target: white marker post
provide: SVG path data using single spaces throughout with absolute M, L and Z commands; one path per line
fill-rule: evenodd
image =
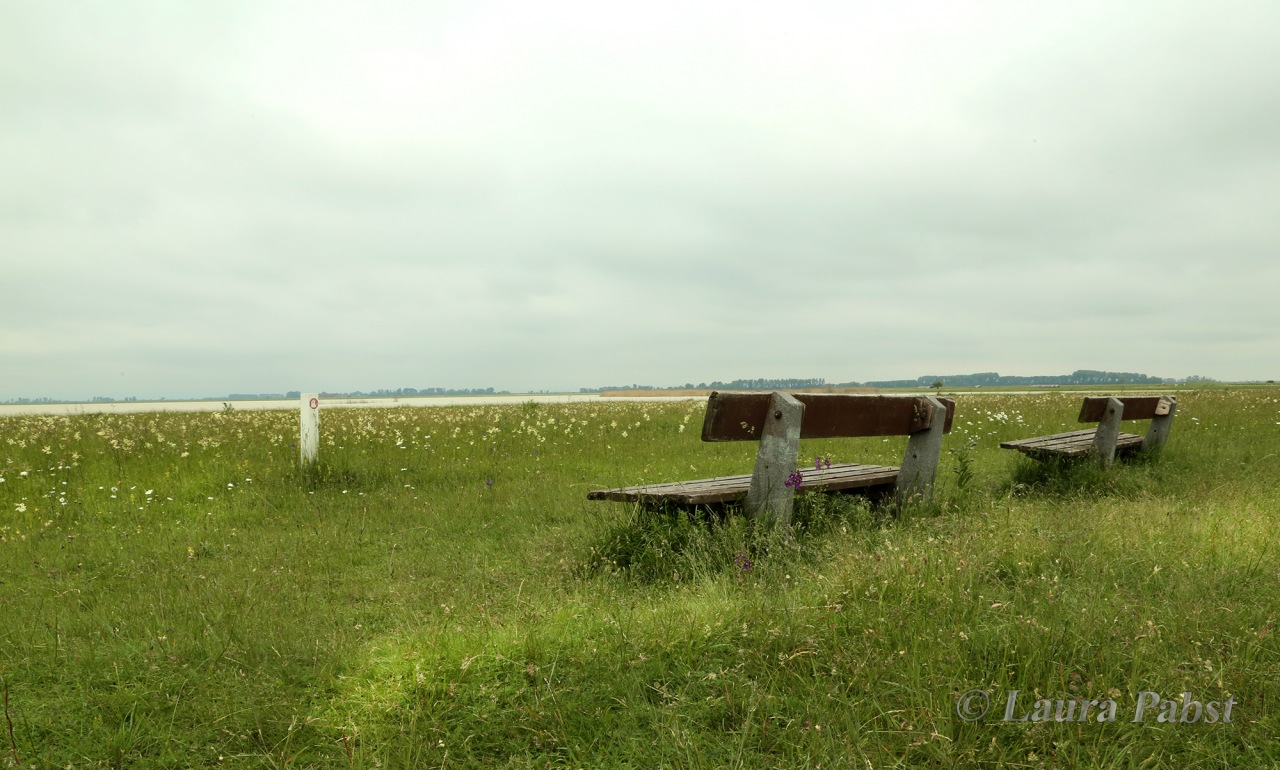
M 319 399 L 318 394 L 310 393 L 301 394 L 300 445 L 301 460 L 304 465 L 315 461 L 318 455 L 319 437 Z

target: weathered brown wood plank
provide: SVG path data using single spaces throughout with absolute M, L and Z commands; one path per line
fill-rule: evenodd
M 1091 446 L 1095 433 L 1095 429 L 1086 429 L 1040 437 L 1003 442 L 999 445 L 1003 448 L 1018 448 L 1024 446 L 1031 446 L 1041 448 L 1070 447 L 1079 446 Z M 1127 433 L 1121 433 L 1118 438 L 1118 442 L 1131 442 L 1135 439 L 1141 441 L 1141 437 Z
M 1168 414 L 1174 400 L 1168 396 L 1142 396 L 1140 397 L 1118 397 L 1125 407 L 1121 420 L 1137 420 L 1150 419 L 1156 416 Z M 1109 397 L 1085 397 L 1078 422 L 1100 422 L 1105 414 Z
M 1062 445 L 1070 445 L 1078 443 L 1089 444 L 1092 440 L 1096 429 L 1089 428 L 1075 431 L 1045 436 L 1003 442 L 999 445 L 1003 448 L 1017 448 L 1023 446 Z
M 588 499 L 627 502 L 657 503 L 666 502 L 685 505 L 724 503 L 744 498 L 749 488 L 752 476 L 747 474 L 690 481 L 665 483 L 594 491 L 588 493 Z M 800 469 L 802 480 L 800 491 L 837 491 L 870 488 L 893 484 L 898 474 L 898 467 L 854 464 L 843 464 L 821 469 Z
M 931 416 L 925 397 L 794 393 L 793 397 L 805 405 L 800 438 L 823 438 L 906 435 L 930 428 Z M 713 392 L 709 398 L 701 439 L 710 442 L 758 440 L 766 423 L 770 393 Z M 950 432 L 954 418 L 955 404 L 954 399 L 938 399 L 947 407 L 945 432 Z
M 1038 459 L 1042 459 L 1055 456 L 1062 457 L 1071 457 L 1089 454 L 1094 450 L 1095 429 L 1081 430 L 1047 436 L 1003 442 L 999 445 L 1003 448 L 1013 449 Z M 1117 451 L 1132 451 L 1142 447 L 1143 437 L 1122 432 L 1117 439 Z

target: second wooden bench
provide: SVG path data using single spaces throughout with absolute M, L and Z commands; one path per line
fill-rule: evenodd
M 1099 427 L 1040 437 L 1002 442 L 1000 447 L 1016 450 L 1036 459 L 1095 457 L 1102 465 L 1110 465 L 1118 454 L 1132 453 L 1142 449 L 1159 450 L 1168 438 L 1177 404 L 1176 398 L 1169 396 L 1142 396 L 1138 397 L 1085 397 L 1078 420 L 1082 423 L 1097 422 Z M 1121 420 L 1145 420 L 1152 420 L 1145 436 L 1120 432 Z

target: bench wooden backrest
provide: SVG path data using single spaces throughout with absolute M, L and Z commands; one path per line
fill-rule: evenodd
M 793 397 L 804 405 L 800 438 L 822 438 L 907 435 L 929 429 L 933 423 L 927 397 L 833 394 L 794 393 Z M 771 394 L 763 392 L 713 392 L 709 398 L 701 438 L 709 442 L 759 440 L 767 421 Z M 946 407 L 945 433 L 951 431 L 956 405 L 954 399 L 939 399 Z
M 1144 450 L 1159 451 L 1167 440 L 1177 406 L 1176 398 L 1169 396 L 1148 396 L 1144 397 L 1086 397 L 1079 418 L 1079 422 L 1099 422 L 1093 440 L 1095 454 L 1104 466 L 1110 465 L 1115 457 L 1122 420 L 1150 419 L 1151 423 L 1142 443 Z
M 1168 415 L 1177 399 L 1166 396 L 1143 396 L 1141 397 L 1123 397 L 1115 398 L 1124 405 L 1122 420 L 1139 420 Z M 1088 422 L 1101 422 L 1106 414 L 1109 397 L 1085 397 L 1078 421 L 1083 423 Z
M 909 435 L 903 461 L 894 480 L 895 495 L 902 501 L 931 494 L 941 448 L 942 434 L 950 429 L 955 407 L 954 401 L 928 397 L 877 396 L 842 394 L 736 393 L 711 393 L 701 435 L 704 441 L 760 441 L 756 461 L 745 503 L 746 513 L 751 518 L 771 509 L 785 523 L 790 521 L 800 438 Z

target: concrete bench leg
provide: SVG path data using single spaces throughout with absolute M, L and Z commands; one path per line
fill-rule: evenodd
M 1096 431 L 1094 441 L 1094 448 L 1098 460 L 1103 467 L 1109 467 L 1114 461 L 1124 408 L 1123 402 L 1116 398 L 1110 397 L 1103 417 Z
M 911 434 L 895 486 L 895 494 L 900 505 L 916 497 L 925 501 L 930 500 L 939 461 L 947 414 L 946 406 L 933 397 L 928 397 L 930 412 L 930 427 Z
M 794 490 L 787 486 L 788 478 L 797 471 L 798 449 L 804 405 L 788 393 L 773 392 L 769 404 L 769 413 L 763 429 L 750 487 L 745 502 L 746 517 L 753 518 L 769 511 L 782 523 L 789 525 L 793 508 Z
M 1161 400 L 1156 410 L 1156 414 L 1152 419 L 1142 445 L 1145 450 L 1157 451 L 1161 449 L 1166 441 L 1170 432 L 1176 408 L 1176 399 L 1166 398 Z

